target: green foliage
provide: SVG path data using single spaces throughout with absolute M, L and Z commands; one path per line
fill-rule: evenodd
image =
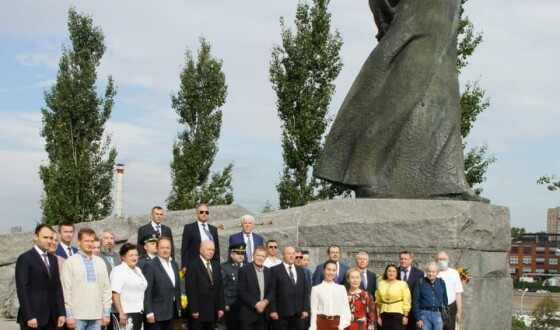
M 511 227 L 511 241 L 514 242 L 521 241 L 522 236 L 526 233 L 526 232 L 525 228 L 523 228 Z
M 473 83 L 467 82 L 465 88 L 460 98 L 462 116 L 461 127 L 461 134 L 464 140 L 469 135 L 478 115 L 490 106 L 489 100 L 485 96 L 485 92 L 479 85 L 479 81 Z M 474 26 L 467 16 L 464 16 L 464 9 L 463 7 L 467 0 L 461 0 L 460 17 L 458 35 L 458 46 L 457 69 L 459 73 L 468 63 L 467 58 L 472 55 L 479 44 L 483 41 L 482 34 L 474 32 Z M 492 155 L 487 155 L 487 145 L 485 144 L 481 147 L 474 147 L 468 150 L 464 142 L 463 147 L 465 153 L 464 158 L 466 178 L 471 188 L 482 183 L 486 180 L 485 174 L 489 165 L 495 162 L 496 158 Z M 475 194 L 480 194 L 483 190 L 480 188 L 474 188 Z
M 96 69 L 105 51 L 104 36 L 100 28 L 93 26 L 92 18 L 77 13 L 72 7 L 69 11 L 68 22 L 71 44 L 69 50 L 64 47 L 55 84 L 44 93 L 46 107 L 41 109 L 43 120 L 41 136 L 45 138 L 45 148 L 48 155 L 48 164 L 40 166 L 39 174 L 42 181 L 44 193 L 41 202 L 43 213 L 42 222 L 54 225 L 64 221 L 80 222 L 103 219 L 111 213 L 112 203 L 111 188 L 117 150 L 110 146 L 110 136 L 104 136 L 104 127 L 112 112 L 116 89 L 110 76 L 103 97 L 97 95 L 95 83 L 97 79 Z
M 211 46 L 204 38 L 200 38 L 200 48 L 196 61 L 189 50 L 186 54 L 186 63 L 180 75 L 180 89 L 176 94 L 171 96 L 172 107 L 179 117 L 178 121 L 185 126 L 185 130 L 179 133 L 173 145 L 173 159 L 170 164 L 172 180 L 172 190 L 167 200 L 167 206 L 169 210 L 181 210 L 193 208 L 199 203 L 203 202 L 214 205 L 231 204 L 233 200 L 233 190 L 231 185 L 233 164 L 227 165 L 221 173 L 209 173 L 218 150 L 218 140 L 220 135 L 222 120 L 222 113 L 221 108 L 225 102 L 227 94 L 227 87 L 222 69 L 222 61 L 214 59 L 211 54 Z
M 525 324 L 523 320 L 519 317 L 515 315 L 513 315 L 512 318 L 512 325 L 511 329 L 514 330 L 528 330 L 528 328 Z
M 269 200 L 267 200 L 264 206 L 261 211 L 261 213 L 267 213 L 275 211 L 274 207 L 272 205 Z
M 335 89 L 334 81 L 340 72 L 342 65 L 340 54 L 342 40 L 338 31 L 331 32 L 330 20 L 331 16 L 327 9 L 329 0 L 315 0 L 312 5 L 305 2 L 299 2 L 296 10 L 295 25 L 295 33 L 285 26 L 283 18 L 279 19 L 282 30 L 282 46 L 275 45 L 272 52 L 272 58 L 269 70 L 271 83 L 277 96 L 277 111 L 282 124 L 282 142 L 284 165 L 280 181 L 277 186 L 280 209 L 304 205 L 313 200 L 334 197 L 341 194 L 350 194 L 347 190 L 312 177 L 311 172 L 323 147 L 323 136 L 327 126 L 332 119 L 327 116 L 328 108 Z
M 557 175 L 553 174 L 554 175 L 549 175 L 540 177 L 537 181 L 537 184 L 546 185 L 548 190 L 551 191 L 555 191 L 559 189 L 560 189 L 560 179 Z
M 532 312 L 531 315 L 533 319 L 530 329 L 534 330 L 555 329 L 558 324 L 558 320 L 555 314 L 558 310 L 560 306 L 560 303 L 555 300 L 549 293 L 542 299 Z

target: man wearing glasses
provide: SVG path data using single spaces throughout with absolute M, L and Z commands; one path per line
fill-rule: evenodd
M 209 212 L 209 208 L 207 204 L 199 204 L 196 209 L 197 220 L 195 222 L 185 225 L 182 236 L 181 255 L 182 272 L 186 271 L 187 265 L 189 261 L 198 257 L 199 257 L 199 251 L 201 242 L 207 240 L 214 242 L 215 250 L 212 259 L 220 263 L 220 255 L 218 234 L 215 226 L 208 224 Z
M 281 259 L 277 258 L 278 246 L 279 248 L 278 243 L 274 240 L 268 240 L 266 244 L 267 252 L 267 256 L 264 262 L 264 266 L 268 268 L 272 267 L 281 263 L 283 263 Z

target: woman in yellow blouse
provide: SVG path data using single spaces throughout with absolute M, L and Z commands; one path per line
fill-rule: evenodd
M 404 330 L 408 322 L 408 317 L 411 307 L 411 294 L 406 282 L 400 280 L 399 272 L 396 265 L 388 265 L 383 275 L 383 280 L 379 283 L 375 293 L 378 317 L 377 319 L 381 329 L 386 330 Z

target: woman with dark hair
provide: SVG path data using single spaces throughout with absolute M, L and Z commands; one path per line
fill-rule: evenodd
M 350 325 L 351 315 L 350 309 L 348 304 L 347 293 L 344 286 L 334 282 L 337 272 L 337 262 L 329 259 L 323 266 L 324 279 L 321 284 L 313 287 L 311 291 L 311 298 L 310 302 L 311 312 L 310 330 L 331 330 L 344 329 Z
M 347 272 L 345 277 L 346 281 L 349 285 L 348 294 L 348 301 L 352 316 L 351 323 L 347 330 L 372 330 L 376 329 L 376 317 L 375 304 L 370 293 L 360 288 L 362 277 L 362 271 L 356 267 L 352 267 Z
M 396 265 L 388 265 L 383 275 L 383 279 L 378 285 L 375 295 L 375 301 L 377 305 L 377 309 L 378 323 L 383 330 L 404 330 L 408 322 L 408 317 L 411 307 L 411 294 L 408 286 L 406 282 L 400 280 L 400 276 Z
M 142 326 L 143 318 L 142 314 L 144 297 L 144 292 L 147 286 L 147 282 L 140 269 L 136 265 L 138 261 L 138 252 L 136 244 L 126 243 L 119 250 L 123 263 L 113 268 L 110 277 L 113 303 L 116 311 L 113 315 L 113 322 L 116 329 L 125 329 L 140 330 Z

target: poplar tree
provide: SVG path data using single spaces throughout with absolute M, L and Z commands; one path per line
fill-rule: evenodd
M 96 70 L 105 51 L 104 36 L 100 28 L 93 25 L 92 17 L 75 12 L 75 8 L 70 8 L 68 18 L 68 26 L 71 44 L 69 48 L 63 47 L 62 56 L 59 63 L 59 69 L 54 85 L 44 93 L 45 105 L 42 109 L 42 128 L 40 133 L 45 139 L 45 148 L 48 155 L 48 163 L 40 166 L 39 174 L 42 181 L 44 193 L 41 202 L 43 223 L 55 225 L 64 221 L 82 222 L 103 219 L 111 213 L 113 200 L 111 194 L 113 175 L 117 153 L 116 149 L 110 145 L 110 137 L 104 134 L 105 125 L 111 114 L 116 92 L 112 77 L 109 76 L 102 96 L 98 95 L 96 85 L 97 75 Z
M 185 65 L 180 74 L 180 90 L 175 94 L 171 96 L 172 107 L 179 117 L 178 122 L 186 127 L 178 135 L 173 146 L 173 159 L 170 164 L 172 181 L 172 189 L 167 201 L 168 210 L 181 210 L 193 208 L 200 203 L 205 203 L 216 205 L 231 204 L 233 200 L 233 190 L 231 185 L 233 164 L 227 165 L 222 172 L 216 172 L 211 174 L 210 170 L 218 150 L 218 140 L 220 136 L 222 121 L 222 107 L 226 100 L 227 92 L 227 87 L 222 69 L 222 61 L 211 57 L 211 46 L 204 38 L 200 38 L 200 48 L 196 60 L 191 51 L 187 51 Z
M 270 79 L 277 97 L 276 103 L 278 115 L 282 123 L 283 168 L 280 180 L 276 187 L 279 194 L 279 204 L 281 209 L 304 205 L 313 200 L 329 198 L 350 194 L 348 190 L 313 177 L 312 170 L 323 148 L 325 130 L 332 119 L 327 115 L 330 102 L 335 89 L 334 81 L 340 72 L 342 65 L 340 54 L 342 40 L 338 31 L 331 31 L 331 15 L 327 9 L 330 0 L 314 0 L 312 5 L 302 1 L 298 3 L 295 18 L 295 32 L 286 26 L 283 18 L 280 18 L 282 44 L 273 46 L 271 65 L 269 69 Z

